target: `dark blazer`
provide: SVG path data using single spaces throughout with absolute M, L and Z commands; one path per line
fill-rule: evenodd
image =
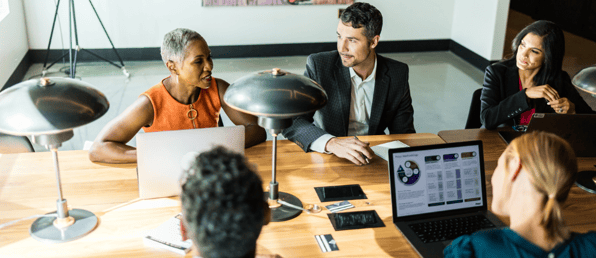
M 336 136 L 347 136 L 351 101 L 351 81 L 348 68 L 343 66 L 338 51 L 329 51 L 310 55 L 307 60 L 305 75 L 319 83 L 326 91 L 328 98 L 328 104 L 316 112 L 320 113 L 325 130 L 317 127 L 313 124 L 314 113 L 294 118 L 292 126 L 282 132 L 285 137 L 294 142 L 305 151 L 309 151 L 310 145 L 321 136 L 327 133 Z M 413 110 L 408 81 L 408 66 L 403 63 L 377 55 L 377 67 L 374 92 L 369 123 L 369 135 L 375 135 L 384 134 L 384 130 L 388 127 L 391 134 L 406 133 L 415 133 L 413 122 Z
M 556 113 L 547 103 L 546 99 L 527 99 L 525 94 L 526 90 L 519 91 L 519 75 L 515 59 L 511 59 L 496 63 L 491 65 L 486 68 L 481 99 L 481 113 L 480 118 L 483 125 L 488 129 L 493 129 L 500 126 L 512 126 L 518 124 L 520 114 L 535 107 L 535 113 Z M 547 83 L 558 92 L 560 97 L 566 97 L 570 101 L 575 104 L 576 113 L 595 113 L 579 94 L 571 82 L 569 75 L 562 70 L 554 80 L 555 81 Z

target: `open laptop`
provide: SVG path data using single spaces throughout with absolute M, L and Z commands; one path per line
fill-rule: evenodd
M 137 146 L 137 172 L 139 191 L 139 196 L 143 199 L 165 197 L 179 195 L 181 190 L 179 181 L 182 172 L 181 163 L 183 156 L 190 152 L 201 152 L 209 150 L 216 146 L 220 145 L 225 147 L 232 151 L 239 153 L 244 154 L 245 138 L 245 131 L 243 126 L 235 126 L 233 127 L 220 127 L 146 133 L 141 133 L 136 136 Z
M 539 131 L 549 132 L 560 136 L 568 142 L 574 150 L 577 157 L 596 157 L 596 135 L 594 133 L 596 126 L 596 114 L 576 114 L 572 115 L 562 114 L 540 113 L 534 113 L 526 131 L 526 132 Z M 525 132 L 505 131 L 498 131 L 501 138 L 508 144 L 514 139 Z
M 422 257 L 443 257 L 443 250 L 454 239 L 461 235 L 472 233 L 479 228 L 498 228 L 506 225 L 487 209 L 484 162 L 481 141 L 421 146 L 395 149 L 389 149 L 389 171 L 393 217 L 394 224 Z M 441 235 L 439 228 L 450 226 L 456 227 L 453 231 L 447 231 Z

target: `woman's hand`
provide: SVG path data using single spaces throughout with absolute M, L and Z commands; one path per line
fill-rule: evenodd
M 548 102 L 547 104 L 551 106 L 555 111 L 556 113 L 561 114 L 575 114 L 575 107 L 574 103 L 573 103 L 566 98 L 560 98 L 560 99 L 553 101 Z
M 117 163 L 137 163 L 136 148 L 126 145 L 137 133 L 143 126 L 152 124 L 154 115 L 153 106 L 149 98 L 145 95 L 141 95 L 127 109 L 111 121 L 105 125 L 98 135 L 93 144 L 89 150 L 89 157 L 92 162 Z
M 560 98 L 558 92 L 549 85 L 545 83 L 545 85 L 530 87 L 526 89 L 526 96 L 531 99 L 536 99 L 543 98 L 547 100 L 547 104 L 551 106 L 556 113 L 561 114 L 575 114 L 575 105 L 570 101 L 566 98 Z
M 559 95 L 557 91 L 547 84 L 543 85 L 530 87 L 526 89 L 526 96 L 531 99 L 537 99 L 544 98 L 548 101 L 546 102 L 551 102 L 555 101 L 559 99 Z

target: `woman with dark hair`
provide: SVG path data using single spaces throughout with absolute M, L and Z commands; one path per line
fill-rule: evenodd
M 490 130 L 502 125 L 515 126 L 528 124 L 533 113 L 556 113 L 560 114 L 593 113 L 592 109 L 585 102 L 571 83 L 570 77 L 562 68 L 562 63 L 565 51 L 565 44 L 563 31 L 554 23 L 541 20 L 533 23 L 522 30 L 515 38 L 512 43 L 513 57 L 491 65 L 486 69 L 481 98 L 481 123 Z
M 542 132 L 531 132 L 514 139 L 501 156 L 491 179 L 493 198 L 491 206 L 492 213 L 510 217 L 510 227 L 503 229 L 494 229 L 477 232 L 471 235 L 464 235 L 454 240 L 444 251 L 445 258 L 458 257 L 593 257 L 596 249 L 596 232 L 589 232 L 584 234 L 572 233 L 565 225 L 562 212 L 562 207 L 577 176 L 577 161 L 573 150 L 565 140 L 553 134 Z

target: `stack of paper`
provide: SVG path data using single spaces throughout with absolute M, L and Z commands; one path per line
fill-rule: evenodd
M 388 150 L 391 149 L 409 147 L 409 146 L 405 144 L 398 140 L 390 142 L 389 142 L 371 147 L 375 154 L 387 161 L 388 161 Z
M 181 229 L 180 225 L 181 221 L 181 213 L 171 218 L 161 225 L 154 229 L 148 232 L 146 236 L 143 237 L 143 241 L 145 245 L 158 248 L 162 248 L 180 254 L 184 255 L 189 252 L 192 246 L 192 241 L 188 239 L 184 241 L 182 239 Z

